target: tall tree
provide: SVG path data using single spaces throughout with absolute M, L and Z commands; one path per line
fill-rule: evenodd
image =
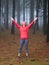
M 5 12 L 5 17 L 6 17 L 4 22 L 6 30 L 7 28 L 8 30 L 8 0 L 6 0 Z
M 34 18 L 34 0 L 30 0 L 30 20 L 31 22 Z
M 23 0 L 23 21 L 25 21 L 25 0 Z
M 20 25 L 20 0 L 17 0 L 17 20 Z
M 48 44 L 49 42 L 49 20 L 48 18 L 47 30 L 47 39 L 46 40 Z
M 34 18 L 34 0 L 30 0 L 30 23 Z M 33 27 L 33 33 L 35 33 L 35 26 L 33 25 L 32 29 Z
M 39 2 L 40 4 L 39 0 L 36 0 L 36 17 L 38 17 L 39 7 Z M 36 23 L 37 31 L 39 29 L 38 22 L 38 18 Z
M 47 35 L 46 42 L 49 43 L 49 17 L 48 15 L 48 19 L 47 30 Z M 48 7 L 49 6 L 48 3 L 49 5 L 49 0 L 47 2 Z M 49 12 L 49 11 L 48 10 L 48 12 Z
M 36 17 L 38 15 L 37 10 L 37 0 L 34 0 L 34 12 L 35 10 L 34 15 L 36 11 L 37 14 L 34 16 Z M 36 24 L 34 24 L 33 27 L 33 34 L 35 34 L 36 30 Z
M 13 0 L 13 14 L 12 15 L 14 16 L 12 16 L 15 20 L 15 0 Z M 12 21 L 12 23 L 11 34 L 15 34 L 15 27 L 13 23 Z
M 7 22 L 6 20 L 7 24 L 6 22 L 7 27 L 6 25 L 7 29 L 8 29 L 8 0 L 7 1 Z
M 43 33 L 46 34 L 47 30 L 47 0 L 43 0 Z
M 0 1 L 0 27 L 1 25 L 1 0 Z

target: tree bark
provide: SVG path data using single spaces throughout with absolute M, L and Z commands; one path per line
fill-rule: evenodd
M 1 0 L 0 1 L 0 27 L 1 25 Z
M 36 0 L 36 17 L 38 17 L 39 7 L 39 2 L 40 4 L 39 0 Z M 37 30 L 39 30 L 38 22 L 38 18 L 36 24 Z
M 8 0 L 7 1 L 7 13 L 6 11 L 7 15 L 6 24 L 6 29 L 8 29 Z
M 5 29 L 9 30 L 8 29 L 8 0 L 6 0 L 5 11 L 5 16 L 4 21 Z
M 25 0 L 23 0 L 23 21 L 25 21 Z
M 34 0 L 30 0 L 30 20 L 31 22 L 34 18 Z
M 49 16 L 48 16 L 48 24 L 47 24 L 47 38 L 46 38 L 46 42 L 49 43 Z M 49 0 L 48 0 L 47 4 L 49 4 Z M 49 5 L 48 5 L 49 6 Z
M 15 20 L 15 0 L 13 0 L 13 16 L 12 16 Z M 12 23 L 11 34 L 15 34 L 15 27 L 13 23 L 12 21 Z
M 17 20 L 20 25 L 20 0 L 17 0 Z
M 43 33 L 46 34 L 47 32 L 47 0 L 43 0 Z
M 47 31 L 47 37 L 46 42 L 49 43 L 49 21 L 48 19 Z

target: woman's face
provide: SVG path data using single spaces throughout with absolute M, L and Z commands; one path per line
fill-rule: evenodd
M 26 21 L 22 22 L 22 26 L 26 26 L 26 22 L 24 22 Z

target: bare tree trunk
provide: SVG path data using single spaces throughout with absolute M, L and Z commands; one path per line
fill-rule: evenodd
M 17 0 L 17 20 L 20 25 L 20 0 Z
M 6 0 L 6 4 L 5 11 L 5 15 L 6 19 L 5 17 L 5 22 L 4 25 L 5 23 L 5 28 L 8 29 L 8 0 Z
M 23 0 L 23 21 L 25 21 L 25 0 Z
M 49 43 L 49 17 L 48 15 L 48 19 L 47 30 L 47 35 L 46 42 Z M 49 0 L 48 0 L 47 1 L 47 6 L 49 3 L 48 1 L 49 1 Z
M 15 0 L 13 0 L 13 16 L 12 16 L 15 20 Z M 12 21 L 12 23 L 11 34 L 15 34 L 15 27 L 13 23 Z
M 7 1 L 7 14 L 6 25 L 7 30 L 8 28 L 8 0 Z
M 47 39 L 46 40 L 48 44 L 49 42 L 49 20 L 48 18 L 48 22 L 47 31 Z
M 30 0 L 30 20 L 31 22 L 34 18 L 34 0 Z
M 39 7 L 39 2 L 40 4 L 39 0 L 36 0 L 36 17 L 38 17 Z M 38 18 L 36 24 L 37 30 L 39 30 L 38 22 Z
M 34 18 L 34 0 L 30 0 L 30 23 Z M 33 29 L 33 33 L 35 33 L 35 29 L 33 28 L 35 28 L 33 24 L 32 29 Z
M 1 25 L 1 0 L 0 1 L 0 27 Z
M 46 34 L 47 32 L 47 0 L 43 0 L 43 33 Z

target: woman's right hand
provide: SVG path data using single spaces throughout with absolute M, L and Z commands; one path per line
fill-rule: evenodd
M 11 16 L 11 20 L 14 21 L 14 20 Z

